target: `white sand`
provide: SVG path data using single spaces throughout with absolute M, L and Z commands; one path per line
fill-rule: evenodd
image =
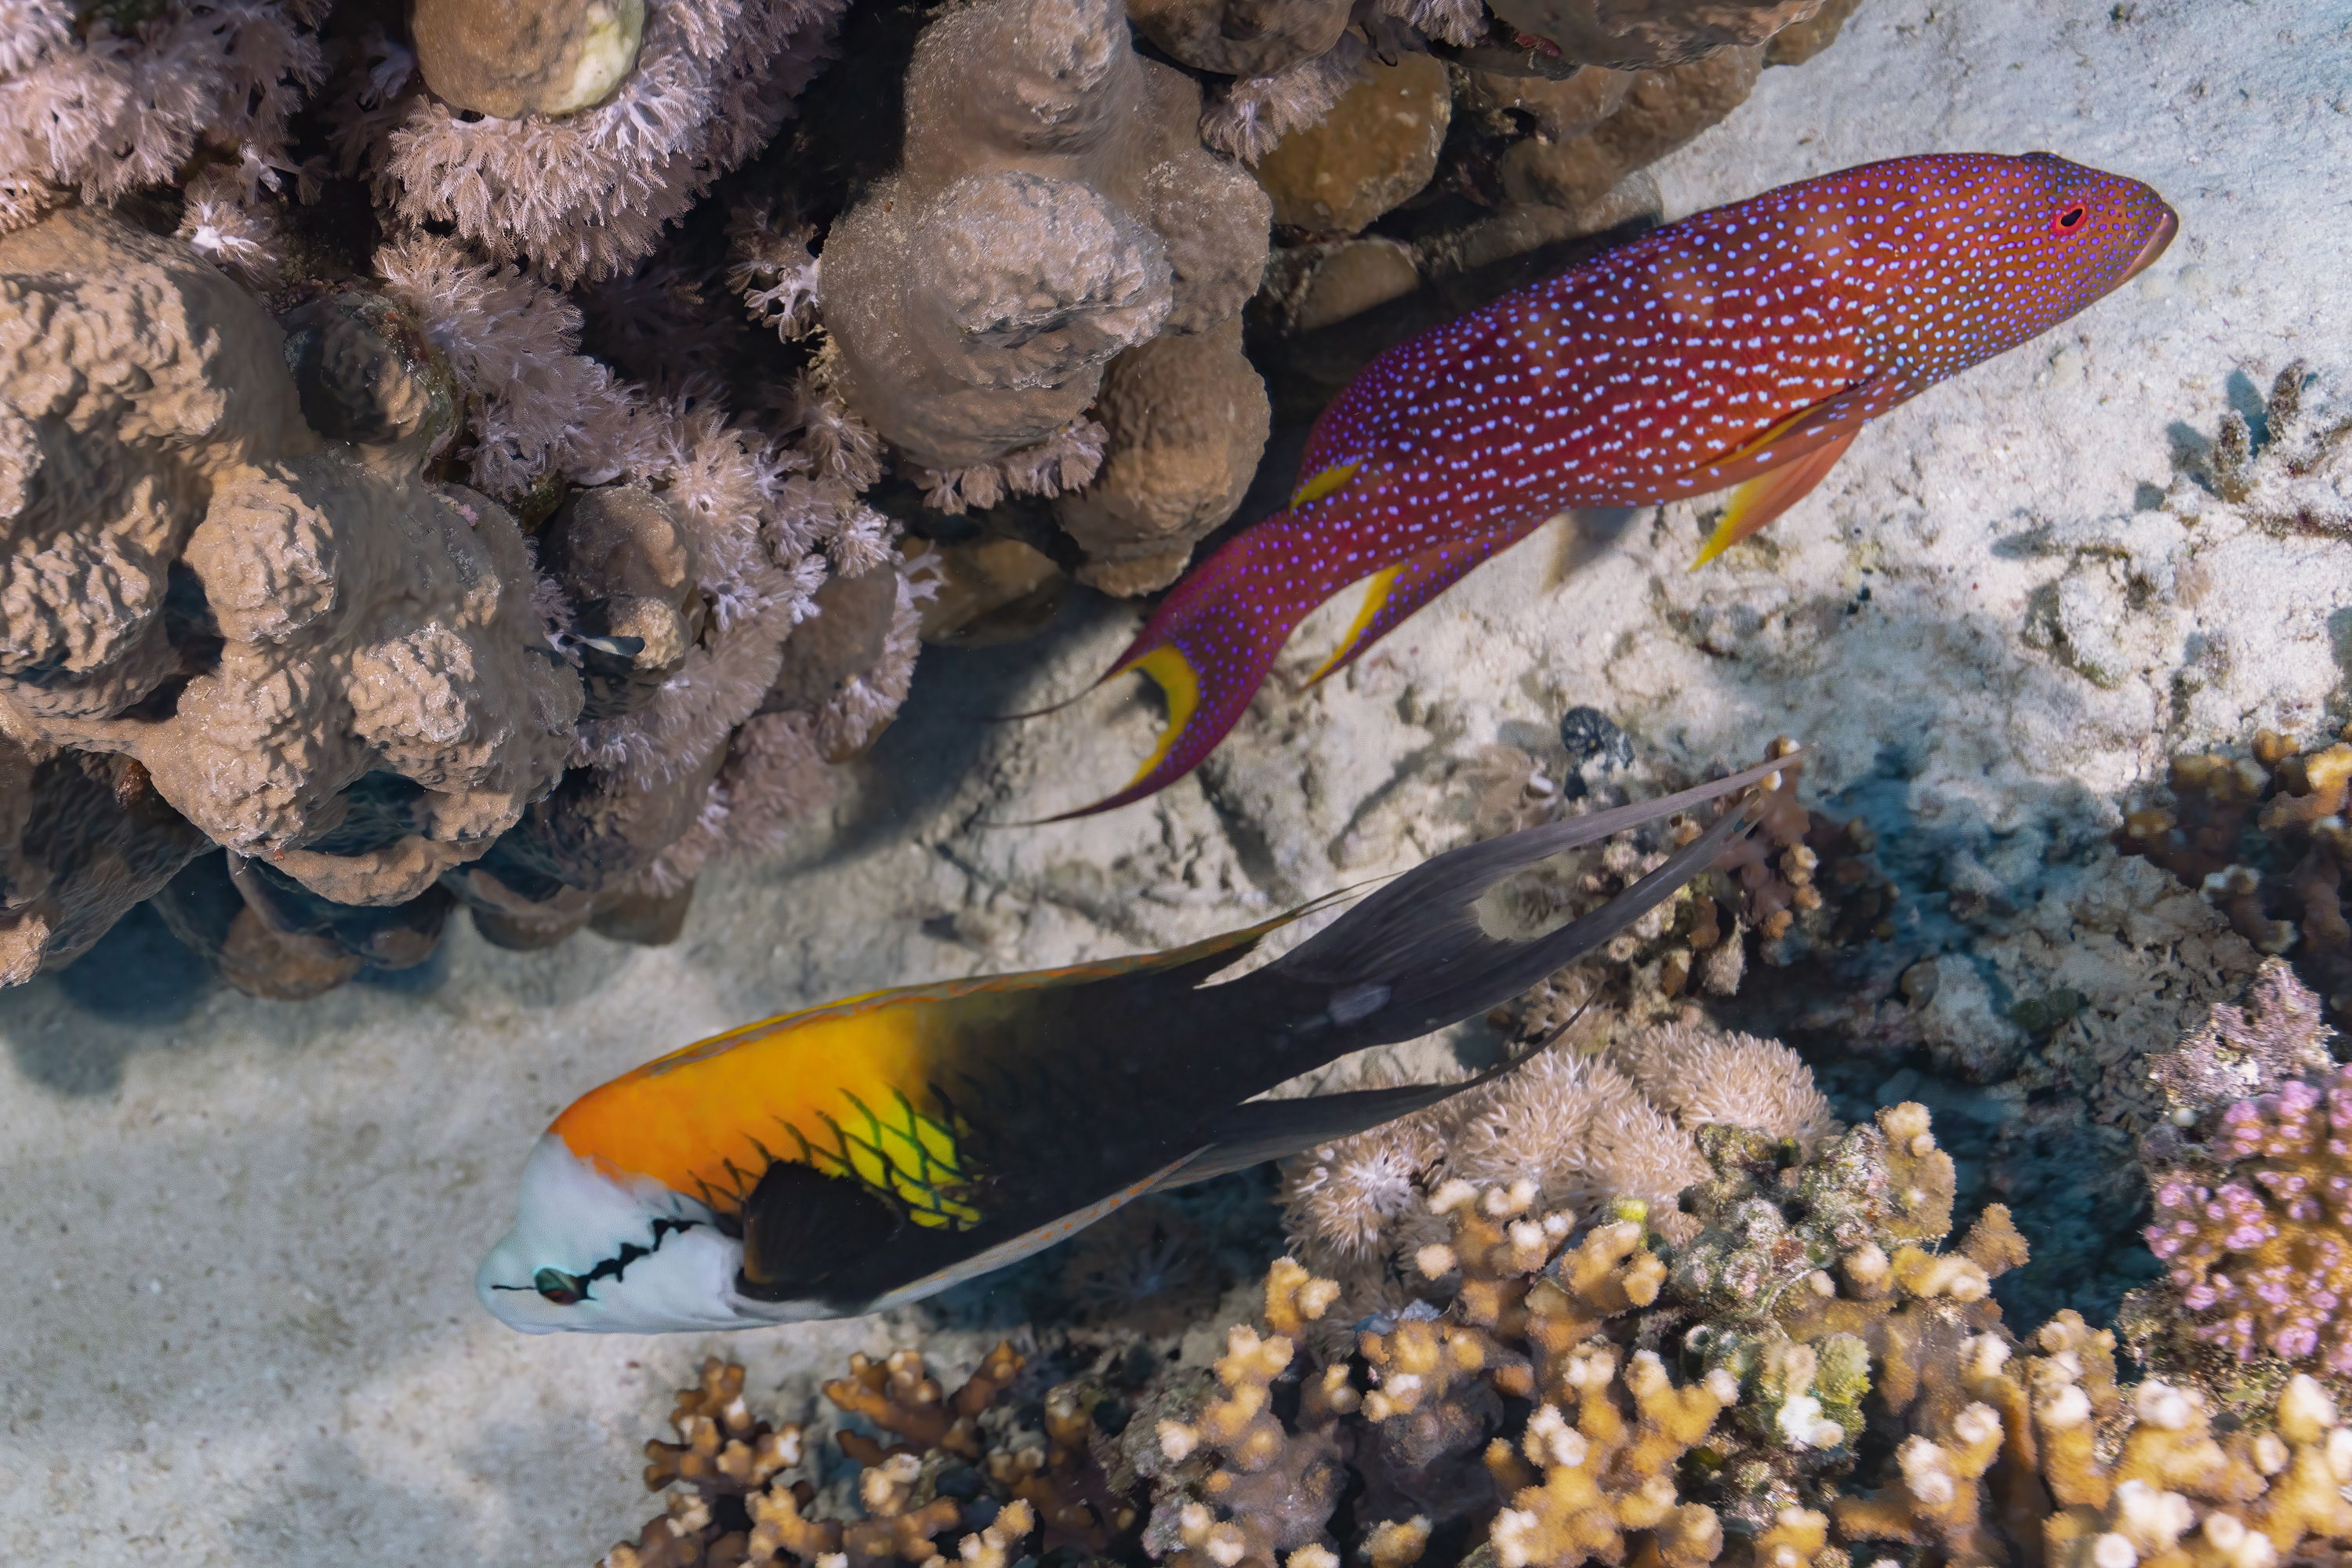
M 1683 515 L 1558 586 L 1549 534 L 1483 571 L 1402 632 L 1343 689 L 1263 702 L 1211 773 L 1222 813 L 1190 782 L 1151 807 L 1035 833 L 976 833 L 973 815 L 1026 816 L 1099 793 L 1148 749 L 1144 710 L 1111 700 L 974 742 L 948 724 L 926 731 L 946 767 L 982 746 L 994 761 L 961 789 L 893 781 L 913 819 L 806 875 L 744 869 L 711 878 L 679 947 L 637 952 L 583 936 L 554 954 L 501 954 L 460 929 L 436 991 L 350 988 L 304 1006 L 254 1003 L 215 989 L 178 1017 L 113 1022 L 51 979 L 0 996 L 0 1184 L 11 1233 L 0 1289 L 0 1556 L 13 1563 L 588 1563 L 651 1510 L 634 1478 L 668 1387 L 718 1341 L 518 1337 L 481 1315 L 469 1286 L 532 1133 L 571 1094 L 700 1031 L 874 984 L 1123 951 L 1200 933 L 1453 841 L 1434 765 L 1582 700 L 1611 707 L 1648 745 L 1734 756 L 1783 729 L 1828 742 L 1828 779 L 1891 776 L 1894 805 L 2037 897 L 2050 834 L 2087 829 L 2178 743 L 2236 739 L 2256 719 L 2310 733 L 2340 696 L 2352 574 L 2343 542 L 2277 539 L 2221 515 L 2188 532 L 2133 501 L 2173 484 L 2168 426 L 2210 434 L 2240 372 L 2260 390 L 2288 358 L 2305 356 L 2341 401 L 2352 360 L 2345 258 L 2352 254 L 2352 26 L 2335 0 L 2142 1 L 2118 24 L 2108 0 L 1870 0 L 1836 48 L 1801 69 L 1769 71 L 1750 104 L 1660 172 L 1672 214 L 1871 158 L 1927 150 L 2044 148 L 2150 180 L 2179 208 L 2184 234 L 2152 276 L 2041 343 L 1937 390 L 1872 427 L 1823 489 L 1722 570 L 1683 577 L 1696 530 Z M 793 1405 L 854 1347 L 882 1348 L 906 1327 L 867 1322 L 766 1331 L 723 1342 Z M 1001 698 L 1076 689 L 1129 631 L 1112 616 L 1037 650 L 983 662 Z M 2038 591 L 2065 584 L 2082 638 L 2104 626 L 2121 660 L 2108 689 L 2024 640 Z M 2117 566 L 2189 581 L 2126 610 Z

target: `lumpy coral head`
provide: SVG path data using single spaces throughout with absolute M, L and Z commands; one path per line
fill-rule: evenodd
M 1339 588 L 1369 580 L 1361 612 L 1316 679 L 1338 670 L 1481 562 L 1563 510 L 1637 507 L 1734 489 L 1702 563 L 1784 512 L 1824 478 L 1865 422 L 1948 377 L 2031 340 L 2108 294 L 2159 256 L 2178 227 L 2171 210 L 2148 185 L 2041 153 L 1934 155 L 1891 160 L 1808 180 L 1672 224 L 1383 353 L 1328 405 L 1312 430 L 1291 506 L 1231 541 L 1177 586 L 1107 676 L 1140 669 L 1167 691 L 1171 721 L 1160 750 L 1127 788 L 1074 816 L 1125 805 L 1160 790 L 1202 762 L 1242 713 L 1293 627 Z

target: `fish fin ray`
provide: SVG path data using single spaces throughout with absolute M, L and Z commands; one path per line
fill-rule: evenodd
M 1746 480 L 1734 490 L 1727 509 L 1689 569 L 1695 571 L 1786 512 L 1818 485 L 1845 454 L 1859 428 L 1838 433 L 1796 458 Z
M 1491 933 L 1481 925 L 1478 905 L 1486 892 L 1510 876 L 1563 851 L 1746 789 L 1785 765 L 1785 757 L 1664 798 L 1530 828 L 1440 855 L 1391 881 L 1290 952 L 1257 972 L 1274 984 L 1296 981 L 1328 989 L 1333 1004 L 1319 1024 L 1341 1031 L 1339 1052 L 1412 1038 L 1500 1004 L 1592 950 L 1660 903 L 1719 856 L 1728 840 L 1752 825 L 1746 805 L 1729 811 L 1657 868 L 1598 909 L 1551 931 L 1520 936 Z
M 1320 500 L 1344 488 L 1354 477 L 1362 466 L 1360 461 L 1328 466 L 1298 484 L 1289 502 L 1292 509 Z

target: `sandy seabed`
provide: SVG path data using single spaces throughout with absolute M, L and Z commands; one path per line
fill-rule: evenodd
M 849 1352 L 915 1342 L 919 1315 L 711 1337 L 525 1339 L 487 1319 L 471 1295 L 474 1262 L 505 1225 L 515 1175 L 534 1132 L 572 1095 L 660 1050 L 749 1018 L 865 988 L 1154 946 L 1255 918 L 1287 884 L 1362 875 L 1420 852 L 1398 815 L 1360 811 L 1393 760 L 1371 757 L 1357 793 L 1295 817 L 1355 826 L 1312 852 L 1226 835 L 1210 853 L 1181 849 L 1216 824 L 1192 784 L 1152 808 L 1026 836 L 975 828 L 990 768 L 1013 767 L 1013 789 L 1081 793 L 1081 762 L 1114 780 L 1149 727 L 1141 708 L 1013 743 L 963 721 L 1096 666 L 1127 634 L 1125 613 L 1096 610 L 1031 645 L 927 665 L 859 794 L 788 863 L 714 873 L 678 945 L 641 951 L 582 935 L 551 954 L 498 952 L 460 923 L 426 972 L 293 1005 L 257 1002 L 205 983 L 158 932 L 129 928 L 76 970 L 0 995 L 0 1191 L 10 1232 L 0 1307 L 0 1558 L 20 1564 L 588 1563 L 652 1511 L 634 1478 L 671 1386 L 712 1348 L 745 1360 L 769 1406 L 793 1415 Z M 1873 426 L 1825 493 L 1775 527 L 1797 552 L 1875 507 L 1946 522 L 1932 549 L 1958 558 L 2010 516 L 2126 513 L 2136 487 L 2166 480 L 2169 426 L 2211 428 L 2235 372 L 2262 377 L 2297 356 L 2338 383 L 2352 367 L 2352 21 L 2335 0 L 1867 1 L 1838 46 L 1803 68 L 1771 71 L 1732 119 L 1657 170 L 1672 216 L 1867 159 L 1927 151 L 2045 149 L 2152 182 L 2180 211 L 2183 235 L 2150 278 L 2069 325 L 2074 362 L 2034 345 Z M 2259 605 L 2246 615 L 2244 659 L 2286 661 L 2308 689 L 2336 689 L 2342 650 L 2305 635 L 2273 647 Z M 2149 773 L 2161 757 L 2152 727 L 2147 745 L 2087 744 L 2082 783 L 2104 797 Z M 1468 596 L 1533 593 L 1533 555 L 1477 574 L 1425 620 Z M 2310 542 L 2303 591 L 2347 605 L 2341 542 Z M 1986 616 L 2013 627 L 2027 587 L 1988 574 Z M 1421 677 L 1501 688 L 1510 672 L 1468 665 Z M 1396 650 L 1405 666 L 1444 651 L 1436 630 Z M 2276 621 L 2281 638 L 2327 609 L 2323 601 Z M 1730 574 L 1677 595 L 1747 593 Z

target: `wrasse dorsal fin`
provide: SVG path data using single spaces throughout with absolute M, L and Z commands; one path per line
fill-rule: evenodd
M 743 1257 L 739 1289 L 757 1300 L 790 1300 L 814 1293 L 827 1277 L 890 1243 L 904 1224 L 901 1215 L 870 1188 L 849 1176 L 829 1174 L 803 1163 L 781 1161 L 771 1163 L 745 1199 L 740 1212 Z
M 1750 825 L 1746 811 L 1735 808 L 1648 875 L 1597 910 L 1559 928 L 1523 938 L 1488 934 L 1479 924 L 1478 901 L 1506 878 L 1561 852 L 1743 790 L 1778 773 L 1782 758 L 1661 799 L 1544 825 L 1447 852 L 1402 875 L 1261 973 L 1331 988 L 1333 1006 L 1327 1024 L 1349 1029 L 1347 1049 L 1409 1038 L 1496 1005 L 1595 947 L 1665 900 L 1717 856 L 1728 839 Z M 1386 988 L 1370 1011 L 1344 1004 Z

